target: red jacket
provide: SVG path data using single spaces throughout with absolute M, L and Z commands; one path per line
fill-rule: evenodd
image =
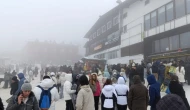
M 100 84 L 98 80 L 96 83 L 96 93 L 95 91 L 94 96 L 100 96 L 101 92 Z

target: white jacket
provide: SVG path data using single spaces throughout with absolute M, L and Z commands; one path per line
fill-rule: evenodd
M 44 81 L 43 79 L 39 85 L 45 90 L 47 90 L 52 87 L 53 87 L 54 83 L 52 80 L 53 79 L 44 79 Z M 51 107 L 54 106 L 55 106 L 55 102 L 59 100 L 59 95 L 58 91 L 56 87 L 52 88 L 50 92 L 51 92 L 51 96 L 52 102 Z M 39 102 L 42 90 L 38 87 L 36 87 L 33 89 L 34 95 L 35 93 L 36 98 L 38 101 Z
M 103 107 L 106 108 L 113 108 L 114 107 L 113 103 L 113 99 L 107 99 L 105 98 L 108 97 L 112 97 L 113 98 L 113 93 L 117 98 L 117 96 L 114 86 L 110 85 L 108 85 L 104 86 L 104 88 L 102 90 L 102 95 L 106 96 L 105 97 L 104 103 Z
M 63 94 L 65 102 L 67 100 L 71 100 L 71 96 L 69 96 L 77 91 L 75 90 L 71 90 L 72 85 L 71 81 L 72 83 L 72 74 L 66 74 L 65 77 L 66 80 L 64 84 L 64 88 L 63 92 L 64 96 Z
M 61 84 L 63 87 L 66 80 L 65 75 L 67 74 L 64 72 L 63 71 L 60 75 Z
M 127 105 L 127 94 L 128 90 L 129 92 L 129 87 L 127 86 L 125 82 L 124 77 L 119 77 L 118 79 L 118 83 L 115 87 L 115 88 L 117 95 L 117 104 L 122 105 Z M 121 95 L 126 95 L 126 96 L 119 96 Z
M 178 76 L 179 80 L 179 82 L 183 82 L 184 84 L 185 80 L 185 70 L 183 66 L 182 66 L 180 71 L 179 72 L 179 67 L 176 68 L 176 75 Z

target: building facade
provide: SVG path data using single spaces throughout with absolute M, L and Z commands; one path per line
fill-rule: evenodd
M 144 59 L 148 60 L 164 59 L 168 60 L 172 58 L 175 58 L 181 55 L 181 59 L 187 59 L 188 53 L 190 46 L 188 42 L 190 39 L 190 0 L 126 0 L 110 11 L 101 17 L 99 19 L 90 30 L 85 37 L 90 39 L 85 45 L 86 51 L 86 56 L 92 58 L 106 59 L 108 64 L 115 64 L 119 63 L 126 64 L 130 63 L 132 61 L 139 63 Z M 100 27 L 102 31 L 99 37 L 93 39 L 93 32 L 96 32 L 98 37 L 100 31 Z M 104 26 L 107 22 L 107 28 L 104 28 Z M 108 24 L 110 24 L 111 29 L 109 28 Z M 107 16 L 111 13 L 111 16 Z M 100 43 L 96 41 L 102 41 Z M 111 25 L 112 21 L 112 27 Z

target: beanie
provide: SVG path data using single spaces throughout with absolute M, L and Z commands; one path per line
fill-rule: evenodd
M 30 83 L 26 81 L 22 86 L 21 89 L 23 91 L 27 91 L 25 90 L 31 91 L 32 89 L 32 87 Z

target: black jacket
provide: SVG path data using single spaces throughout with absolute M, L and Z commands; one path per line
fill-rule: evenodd
M 18 89 L 18 80 L 17 82 L 11 83 L 11 89 L 10 93 L 11 95 L 15 95 L 15 94 Z
M 0 99 L 0 110 L 4 110 L 4 106 L 1 98 Z
M 181 97 L 185 104 L 188 109 L 189 110 L 190 110 L 189 104 L 185 94 L 185 92 L 181 84 L 180 85 L 178 81 L 171 81 L 169 85 L 169 89 L 172 94 L 175 94 Z

